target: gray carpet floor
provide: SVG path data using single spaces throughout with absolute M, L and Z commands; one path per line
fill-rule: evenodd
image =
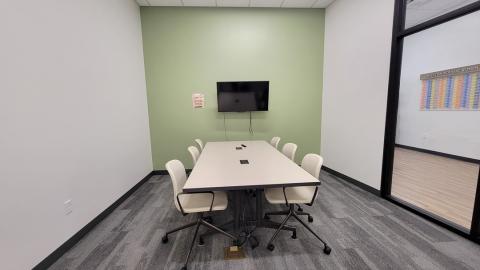
M 313 215 L 315 222 L 309 223 L 316 232 L 326 240 L 333 249 L 330 255 L 322 254 L 323 245 L 311 236 L 302 226 L 298 226 L 298 239 L 292 240 L 289 233 L 283 231 L 275 242 L 276 249 L 272 252 L 265 248 L 266 243 L 274 231 L 269 229 L 258 229 L 255 234 L 260 241 L 260 246 L 252 250 L 249 246 L 245 246 L 247 258 L 239 260 L 223 260 L 223 249 L 231 243 L 226 237 L 218 234 L 205 238 L 205 246 L 195 246 L 188 269 L 259 269 L 264 270 L 277 269 L 469 269 L 480 269 L 480 246 L 410 213 L 403 209 L 343 181 L 323 171 L 321 175 L 322 184 L 318 198 L 312 207 L 304 206 L 305 210 Z M 173 193 L 169 176 L 154 176 L 130 197 L 53 265 L 51 269 L 181 269 L 193 234 L 193 229 L 188 229 L 172 235 L 168 244 L 162 244 L 161 238 L 165 231 L 193 221 L 195 216 L 189 215 L 184 217 L 175 208 L 173 202 Z M 214 215 L 214 223 L 228 219 L 231 214 L 228 210 Z M 247 216 L 255 203 L 253 198 L 247 205 Z M 267 210 L 278 210 L 281 208 L 269 206 L 266 202 Z M 290 225 L 300 225 L 293 220 Z M 279 217 L 271 218 L 280 221 Z

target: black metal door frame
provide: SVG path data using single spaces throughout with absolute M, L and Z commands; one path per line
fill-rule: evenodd
M 398 103 L 400 84 L 403 46 L 403 41 L 405 37 L 439 25 L 446 22 L 480 10 L 480 1 L 468 5 L 448 13 L 404 30 L 406 11 L 406 6 L 407 0 L 395 0 L 393 29 L 392 32 L 392 38 L 390 68 L 388 89 L 386 119 L 382 171 L 381 196 L 386 199 L 423 217 L 450 230 L 474 241 L 480 244 L 480 171 L 477 183 L 477 187 L 471 226 L 471 230 L 467 230 L 456 225 L 451 222 L 413 205 L 391 196 L 391 189 L 394 157 L 395 139 L 397 121 Z

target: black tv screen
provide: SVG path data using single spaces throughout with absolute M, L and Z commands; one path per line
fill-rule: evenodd
M 269 87 L 269 81 L 241 81 L 237 82 L 217 82 L 217 92 L 218 112 L 235 112 L 258 111 L 268 111 Z

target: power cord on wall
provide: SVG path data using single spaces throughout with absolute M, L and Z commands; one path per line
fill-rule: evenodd
M 224 111 L 223 115 L 224 121 L 224 132 L 225 140 L 228 141 L 227 133 L 226 124 L 226 114 Z
M 252 123 L 252 113 L 250 110 L 249 115 L 249 132 L 250 136 L 252 136 L 254 135 L 254 131 Z M 228 141 L 227 131 L 226 124 L 226 114 L 224 111 L 223 115 L 224 131 L 224 136 L 226 141 Z
M 250 114 L 249 119 L 249 131 L 250 135 L 252 135 L 253 137 L 254 133 L 252 123 L 252 113 L 250 110 L 249 116 Z

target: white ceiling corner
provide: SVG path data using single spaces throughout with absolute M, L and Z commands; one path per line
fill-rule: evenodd
M 147 0 L 137 0 L 137 3 L 141 6 L 149 6 L 149 2 L 148 4 Z
M 312 7 L 315 8 L 325 8 L 329 6 L 333 1 L 334 3 L 334 0 L 317 0 Z
M 182 4 L 181 0 L 147 0 L 148 3 L 152 6 L 182 6 Z

